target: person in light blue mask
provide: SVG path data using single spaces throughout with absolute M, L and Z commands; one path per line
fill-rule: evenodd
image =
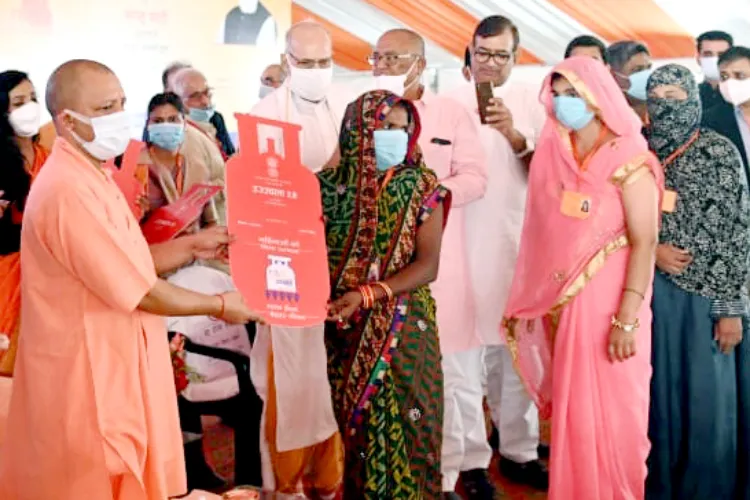
M 429 285 L 437 277 L 443 229 L 450 205 L 450 192 L 440 184 L 434 172 L 425 165 L 417 141 L 420 133 L 419 118 L 415 105 L 389 92 L 380 90 L 366 93 L 348 106 L 340 132 L 341 161 L 337 166 L 325 168 L 318 173 L 325 221 L 332 291 L 325 337 L 334 411 L 343 435 L 345 464 L 344 498 L 442 498 L 442 486 L 440 465 L 443 422 L 443 379 L 434 300 Z M 358 370 L 359 376 L 351 377 L 352 369 Z
M 608 47 L 606 53 L 606 59 L 611 69 L 613 75 L 618 84 L 625 94 L 628 102 L 641 119 L 643 123 L 647 123 L 646 95 L 646 87 L 653 65 L 648 47 L 640 42 L 629 40 L 616 42 Z
M 209 171 L 199 158 L 192 158 L 189 149 L 183 148 L 187 123 L 185 117 L 185 110 L 179 96 L 171 92 L 156 94 L 151 100 L 148 107 L 148 117 L 144 133 L 144 138 L 148 146 L 142 153 L 139 159 L 139 168 L 145 169 L 143 177 L 148 176 L 148 187 L 147 192 L 148 206 L 145 212 L 144 220 L 155 210 L 163 206 L 174 202 L 195 183 L 210 183 Z M 204 212 L 202 221 L 197 226 L 203 226 L 217 222 L 216 210 L 210 202 Z

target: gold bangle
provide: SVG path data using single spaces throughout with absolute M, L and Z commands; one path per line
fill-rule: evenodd
M 623 288 L 623 292 L 630 292 L 639 296 L 644 300 L 645 300 L 645 295 L 642 293 L 632 288 L 625 287 L 627 288 Z
M 624 323 L 617 318 L 614 314 L 611 319 L 611 325 L 616 328 L 622 329 L 625 333 L 632 333 L 636 331 L 640 327 L 640 323 L 637 317 L 634 322 L 630 324 Z

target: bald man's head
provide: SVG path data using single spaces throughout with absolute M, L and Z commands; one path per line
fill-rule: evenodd
M 121 154 L 129 138 L 129 128 L 128 117 L 124 113 L 125 95 L 117 76 L 106 66 L 98 62 L 87 60 L 73 60 L 63 64 L 52 73 L 46 88 L 46 101 L 48 109 L 54 120 L 58 136 L 63 138 L 89 158 L 94 164 Z M 105 128 L 97 128 L 95 119 L 119 114 L 117 118 L 113 116 L 114 122 L 107 121 Z M 102 141 L 92 145 L 95 139 Z M 96 136 L 103 133 L 103 137 Z
M 386 32 L 380 37 L 376 45 L 376 51 L 382 46 L 392 47 L 396 46 L 407 52 L 424 57 L 425 55 L 425 43 L 423 38 L 417 33 L 411 30 L 405 29 L 394 29 Z
M 410 100 L 418 99 L 422 94 L 421 77 L 426 67 L 425 52 L 425 44 L 423 38 L 415 32 L 407 29 L 395 29 L 386 32 L 378 39 L 373 56 L 373 74 L 376 78 L 378 87 L 389 90 Z
M 50 77 L 47 84 L 45 98 L 48 111 L 54 117 L 66 109 L 78 111 L 82 94 L 88 92 L 90 85 L 88 78 L 93 75 L 100 76 L 112 76 L 116 81 L 116 77 L 110 68 L 98 62 L 90 60 L 79 59 L 66 62 L 57 68 Z
M 293 25 L 287 33 L 286 40 L 286 52 L 298 60 L 303 59 L 318 60 L 332 57 L 332 41 L 329 32 L 321 24 L 311 21 L 303 21 Z

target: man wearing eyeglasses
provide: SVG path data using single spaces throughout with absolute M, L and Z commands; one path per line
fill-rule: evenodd
M 330 386 L 327 375 L 327 358 L 324 339 L 323 323 L 309 327 L 299 328 L 272 326 L 258 327 L 251 360 L 253 382 L 264 404 L 264 489 L 274 492 L 278 498 L 290 498 L 299 492 L 299 481 L 310 469 L 312 477 L 308 477 L 318 490 L 316 498 L 333 498 L 343 476 L 343 450 L 333 410 Z M 282 85 L 264 98 L 252 109 L 251 114 L 274 120 L 301 125 L 300 140 L 302 163 L 315 173 L 328 162 L 337 148 L 339 131 L 345 102 L 334 100 L 331 88 L 333 67 L 331 38 L 327 30 L 317 22 L 303 21 L 292 26 L 286 35 L 286 50 L 282 58 L 282 66 L 287 77 Z M 269 138 L 275 139 L 278 149 L 282 133 L 263 128 L 259 131 L 262 145 Z
M 475 334 L 482 339 L 487 401 L 495 427 L 499 430 L 500 470 L 512 480 L 541 489 L 547 489 L 547 471 L 538 461 L 539 423 L 537 411 L 514 369 L 512 358 L 500 335 L 499 330 L 512 281 L 523 225 L 527 185 L 527 169 L 534 150 L 534 145 L 544 126 L 546 114 L 538 99 L 539 86 L 509 81 L 518 55 L 520 39 L 518 30 L 511 20 L 501 16 L 491 16 L 478 23 L 470 46 L 472 76 L 477 85 L 492 84 L 494 97 L 482 113 L 486 122 L 480 129 L 483 147 L 488 158 L 489 175 L 487 196 L 466 208 L 466 243 L 475 303 Z M 480 124 L 480 113 L 475 85 L 467 84 L 448 93 L 472 113 L 475 123 Z
M 474 310 L 465 243 L 464 210 L 484 195 L 487 181 L 486 159 L 482 148 L 477 125 L 471 115 L 457 101 L 432 94 L 420 81 L 426 66 L 423 39 L 411 30 L 391 30 L 381 36 L 370 59 L 377 88 L 388 90 L 414 102 L 420 115 L 422 129 L 418 142 L 424 155 L 426 165 L 435 171 L 443 185 L 451 190 L 453 204 L 444 233 L 439 274 L 431 289 L 437 303 L 437 313 L 444 377 L 444 409 L 442 461 L 443 489 L 447 498 L 453 496 L 460 471 L 470 471 L 463 482 L 471 498 L 491 498 L 494 490 L 488 480 L 486 472 L 491 456 L 483 424 L 482 389 L 479 376 L 481 363 L 480 338 L 474 334 Z
M 216 140 L 225 160 L 232 156 L 236 152 L 232 142 L 223 117 L 215 108 L 212 102 L 213 89 L 209 87 L 205 76 L 195 68 L 187 67 L 178 71 L 174 76 L 174 91 L 182 100 L 185 107 L 188 111 L 189 119 L 188 123 L 199 128 L 212 138 Z
M 281 66 L 286 78 L 281 86 L 263 98 L 252 110 L 252 114 L 276 120 L 295 123 L 302 127 L 300 144 L 303 164 L 315 173 L 328 163 L 337 151 L 339 130 L 345 107 L 348 102 L 346 94 L 339 87 L 333 92 L 333 54 L 331 36 L 322 25 L 309 21 L 303 21 L 292 26 L 286 35 L 286 50 L 282 57 Z

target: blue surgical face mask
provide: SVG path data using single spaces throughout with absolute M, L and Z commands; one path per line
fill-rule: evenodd
M 653 71 L 652 69 L 647 69 L 631 74 L 628 78 L 630 82 L 630 87 L 627 91 L 627 94 L 636 99 L 643 101 L 647 101 L 647 82 Z
M 190 108 L 189 113 L 190 118 L 194 121 L 204 123 L 209 122 L 216 110 L 212 107 L 206 108 Z
M 399 129 L 379 129 L 374 132 L 374 142 L 377 165 L 378 170 L 385 171 L 392 167 L 403 163 L 407 154 L 409 137 L 406 131 Z
M 178 150 L 184 141 L 185 129 L 183 123 L 160 123 L 156 124 L 150 124 L 147 129 L 148 135 L 148 140 L 156 146 L 169 151 L 174 152 Z
M 594 113 L 588 109 L 585 101 L 581 97 L 561 96 L 556 96 L 553 101 L 555 114 L 559 122 L 569 129 L 576 130 L 582 129 L 592 121 L 594 117 Z

